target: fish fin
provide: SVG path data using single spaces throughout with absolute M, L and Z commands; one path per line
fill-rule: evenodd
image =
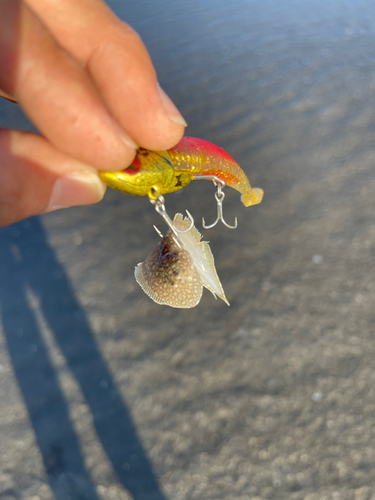
M 166 305 L 166 302 L 162 299 L 156 294 L 154 292 L 149 286 L 145 279 L 143 274 L 142 265 L 144 263 L 139 263 L 135 268 L 134 275 L 137 282 L 145 293 L 155 302 L 158 304 L 162 305 Z
M 208 242 L 205 241 L 201 242 L 202 236 L 195 226 L 188 233 L 192 235 L 199 245 L 203 252 L 207 262 L 216 280 L 220 293 L 215 292 L 209 285 L 205 284 L 203 280 L 202 281 L 203 286 L 207 289 L 214 295 L 215 299 L 217 299 L 217 296 L 223 300 L 228 306 L 230 305 L 226 298 L 224 291 L 216 270 L 214 262 L 214 258 L 210 247 Z M 189 218 L 184 218 L 182 214 L 177 213 L 174 218 L 173 223 L 178 230 L 184 230 L 188 228 L 190 224 Z
M 188 217 L 184 217 L 182 214 L 178 213 L 174 215 L 173 223 L 177 230 L 186 230 L 191 224 L 191 222 Z M 199 244 L 202 238 L 202 234 L 199 232 L 195 226 L 193 226 L 189 232 Z
M 214 258 L 210 247 L 207 241 L 199 242 L 204 254 L 217 281 L 221 293 L 214 292 L 209 286 L 202 282 L 203 286 L 209 290 L 213 294 L 216 300 L 216 293 L 229 307 L 230 305 L 226 297 L 223 288 L 217 273 L 214 262 Z

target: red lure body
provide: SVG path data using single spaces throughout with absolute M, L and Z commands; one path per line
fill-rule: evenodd
M 264 192 L 259 188 L 252 189 L 248 179 L 243 171 L 239 166 L 225 151 L 211 143 L 201 139 L 189 137 L 183 137 L 177 145 L 166 151 L 150 151 L 142 148 L 138 149 L 136 157 L 131 165 L 122 171 L 115 172 L 99 171 L 100 177 L 108 186 L 129 194 L 142 196 L 146 195 L 155 200 L 157 195 L 161 195 L 181 189 L 196 177 L 205 176 L 215 176 L 234 189 L 241 193 L 241 201 L 246 207 L 260 203 Z
M 249 181 L 244 172 L 239 166 L 224 150 L 209 142 L 204 140 L 190 137 L 183 137 L 177 145 L 167 151 L 171 159 L 173 169 L 177 172 L 190 172 L 194 177 L 205 176 L 216 176 L 226 184 L 241 193 L 241 200 L 245 206 L 258 204 L 262 199 L 264 191 L 259 188 L 251 188 Z

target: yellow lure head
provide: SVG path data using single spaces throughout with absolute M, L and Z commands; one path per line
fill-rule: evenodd
M 102 181 L 110 187 L 117 190 L 133 195 L 143 196 L 147 195 L 152 199 L 156 199 L 157 195 L 161 194 L 169 193 L 180 189 L 187 185 L 193 178 L 192 174 L 188 172 L 176 172 L 173 167 L 171 159 L 167 151 L 152 151 L 140 148 L 137 151 L 136 157 L 130 166 L 122 171 L 99 171 L 99 175 Z

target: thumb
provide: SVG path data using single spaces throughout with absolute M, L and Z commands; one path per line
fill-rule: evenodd
M 99 178 L 95 169 L 67 156 L 56 149 L 42 137 L 27 133 L 9 130 L 0 130 L 0 226 L 9 224 L 26 217 L 47 212 L 61 208 L 77 205 L 83 205 L 97 202 L 101 200 L 105 191 L 105 187 Z

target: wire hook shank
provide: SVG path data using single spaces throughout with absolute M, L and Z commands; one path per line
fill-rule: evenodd
M 176 244 L 182 249 L 183 248 L 183 244 L 179 236 L 181 234 L 189 232 L 194 226 L 194 220 L 191 214 L 186 210 L 186 212 L 190 221 L 190 225 L 187 229 L 183 230 L 178 230 L 173 223 L 166 211 L 164 197 L 158 194 L 156 199 L 151 199 L 150 197 L 150 202 L 154 205 L 157 213 L 162 216 L 162 217 L 173 233 L 175 237 Z

